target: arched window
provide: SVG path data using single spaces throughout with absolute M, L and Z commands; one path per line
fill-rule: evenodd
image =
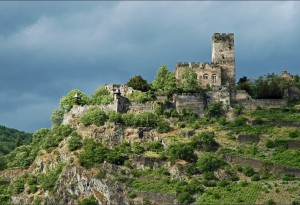
M 217 79 L 217 75 L 215 74 L 214 73 L 211 77 L 213 83 L 216 83 Z
M 204 80 L 208 80 L 208 74 L 204 74 L 203 77 Z

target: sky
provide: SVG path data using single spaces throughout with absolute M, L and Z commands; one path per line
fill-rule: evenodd
M 59 107 L 59 100 L 71 90 L 76 88 L 90 96 L 99 86 L 112 83 L 126 83 L 133 76 L 140 75 L 150 83 L 162 64 L 166 64 L 169 70 L 174 70 L 176 62 L 211 62 L 211 36 L 215 33 L 235 33 L 235 48 L 237 80 L 244 75 L 253 78 L 270 73 L 280 74 L 282 70 L 286 70 L 292 74 L 299 74 L 300 60 L 300 2 L 286 1 L 183 1 L 92 1 L 88 2 L 84 1 L 24 1 L 0 1 L 0 124 L 9 127 L 28 132 L 33 132 L 41 128 L 51 127 L 50 117 L 53 111 Z

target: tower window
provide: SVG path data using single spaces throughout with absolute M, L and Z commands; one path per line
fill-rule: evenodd
M 208 80 L 208 74 L 204 74 L 203 77 L 204 80 Z
M 216 83 L 217 79 L 217 75 L 215 74 L 214 73 L 211 77 L 213 83 Z

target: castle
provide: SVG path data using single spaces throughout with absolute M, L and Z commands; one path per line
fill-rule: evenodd
M 176 64 L 175 73 L 176 78 L 180 81 L 184 69 L 188 68 L 192 69 L 196 72 L 199 83 L 203 88 L 211 87 L 219 89 L 225 86 L 229 88 L 230 98 L 231 102 L 235 101 L 236 96 L 235 91 L 236 76 L 235 67 L 234 37 L 234 34 L 228 33 L 230 34 L 221 33 L 214 33 L 212 37 L 212 63 L 192 62 L 179 62 Z

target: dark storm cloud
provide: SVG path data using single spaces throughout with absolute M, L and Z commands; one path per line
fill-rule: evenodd
M 297 72 L 297 68 L 300 62 L 297 56 L 300 48 L 298 39 L 299 33 L 299 2 L 293 2 L 57 2 L 0 2 L 0 65 L 1 69 L 0 82 L 0 124 L 28 131 L 33 131 L 42 127 L 50 127 L 49 119 L 53 110 L 57 108 L 59 99 L 71 89 L 77 88 L 90 95 L 97 87 L 106 83 L 125 83 L 134 75 L 141 75 L 149 81 L 153 80 L 156 70 L 163 64 L 167 64 L 169 69 L 173 69 L 177 61 L 211 61 L 211 35 L 216 32 L 231 32 L 235 34 L 236 61 L 238 78 L 244 75 L 254 77 L 273 71 L 278 73 L 284 68 L 293 73 Z

